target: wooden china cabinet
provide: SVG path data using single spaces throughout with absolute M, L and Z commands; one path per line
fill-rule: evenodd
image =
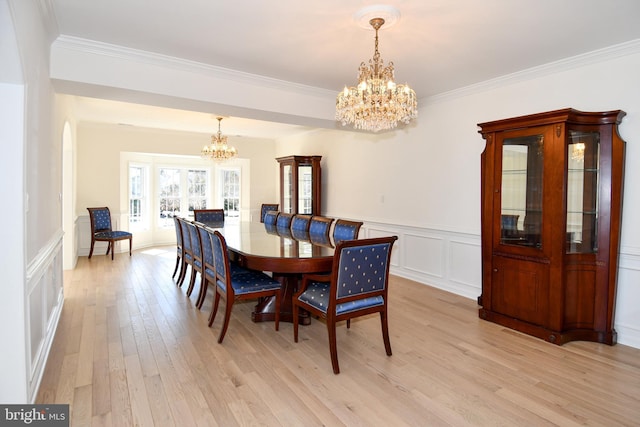
M 479 299 L 479 317 L 560 345 L 573 340 L 588 340 L 613 345 L 616 341 L 616 333 L 613 327 L 621 217 L 625 142 L 618 136 L 617 126 L 625 115 L 624 111 L 590 112 L 565 109 L 479 124 L 486 146 L 481 158 L 482 240 L 482 293 Z
M 294 156 L 296 155 L 277 158 L 280 166 L 280 210 L 285 213 L 300 214 L 320 215 L 321 205 L 321 172 L 320 161 L 322 156 Z

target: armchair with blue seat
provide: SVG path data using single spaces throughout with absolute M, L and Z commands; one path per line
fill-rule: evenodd
M 294 341 L 298 342 L 299 309 L 305 309 L 313 315 L 326 321 L 328 332 L 331 360 L 334 374 L 339 374 L 336 338 L 336 323 L 345 319 L 349 329 L 350 319 L 374 313 L 379 313 L 381 322 L 384 345 L 388 357 L 392 354 L 389 337 L 388 324 L 388 283 L 391 251 L 397 236 L 356 240 L 345 240 L 338 243 L 334 252 L 333 267 L 329 275 L 308 274 L 303 276 L 301 287 L 292 299 Z
M 90 216 L 91 230 L 91 243 L 88 258 L 91 259 L 95 242 L 100 241 L 108 242 L 107 250 L 105 255 L 108 255 L 111 251 L 111 259 L 114 260 L 115 244 L 116 241 L 125 240 L 129 240 L 129 254 L 131 257 L 132 249 L 132 233 L 125 231 L 113 230 L 112 225 L 110 211 L 108 207 L 98 207 L 96 208 L 87 208 Z

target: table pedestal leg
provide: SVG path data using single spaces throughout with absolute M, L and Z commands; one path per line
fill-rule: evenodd
M 280 281 L 282 288 L 282 298 L 280 310 L 280 321 L 287 322 L 293 322 L 292 305 L 292 299 L 295 292 L 298 288 L 300 277 L 298 274 L 274 274 L 274 278 Z M 275 297 L 268 297 L 259 301 L 251 315 L 252 321 L 256 322 L 271 321 L 275 320 Z M 301 311 L 299 315 L 299 323 L 303 325 L 309 325 L 311 320 L 307 311 Z

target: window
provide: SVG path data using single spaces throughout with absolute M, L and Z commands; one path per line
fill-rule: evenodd
M 208 174 L 206 170 L 189 170 L 187 175 L 188 177 L 188 200 L 189 212 L 193 212 L 194 209 L 207 209 L 207 197 L 208 181 L 207 183 Z
M 158 214 L 160 227 L 173 227 L 173 222 L 172 218 L 175 216 L 192 216 L 193 209 L 204 209 L 211 205 L 209 202 L 210 197 L 209 173 L 207 169 L 199 169 L 175 167 L 160 167 L 158 175 L 159 201 L 159 210 Z
M 223 169 L 221 172 L 221 192 L 224 210 L 227 217 L 240 217 L 240 171 L 237 169 Z
M 132 228 L 148 228 L 148 218 L 147 211 L 148 201 L 147 170 L 147 166 L 136 165 L 130 164 L 129 169 L 129 223 Z

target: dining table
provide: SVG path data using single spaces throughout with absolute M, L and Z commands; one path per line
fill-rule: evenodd
M 290 229 L 281 229 L 260 223 L 242 221 L 237 223 L 217 224 L 205 224 L 210 228 L 218 230 L 225 238 L 231 260 L 246 268 L 271 273 L 273 277 L 282 284 L 282 300 L 280 306 L 280 321 L 293 322 L 292 299 L 294 294 L 298 287 L 303 274 L 314 273 L 329 273 L 332 268 L 334 249 L 332 242 L 328 239 L 318 239 L 305 233 L 292 235 Z M 275 297 L 262 298 L 255 307 L 251 317 L 254 322 L 271 321 L 275 320 Z M 308 313 L 300 313 L 300 324 L 310 324 Z

